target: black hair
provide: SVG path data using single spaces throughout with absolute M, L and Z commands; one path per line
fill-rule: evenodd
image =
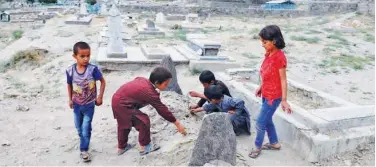
M 199 77 L 199 79 L 201 83 L 211 83 L 211 82 L 216 80 L 214 75 L 211 71 L 207 70 L 203 70 L 205 71 L 202 71 Z
M 73 46 L 73 51 L 74 55 L 77 55 L 78 53 L 78 49 L 90 49 L 89 43 L 88 45 L 86 42 L 79 41 L 81 42 L 74 43 L 76 44 Z
M 154 68 L 150 75 L 149 80 L 151 82 L 154 84 L 158 83 L 159 84 L 160 84 L 166 81 L 167 80 L 172 78 L 172 75 L 169 70 L 163 67 L 159 66 L 159 67 Z
M 280 29 L 277 25 L 268 25 L 261 30 L 259 34 L 260 37 L 265 40 L 274 41 L 275 43 L 274 45 L 279 49 L 283 49 L 285 46 L 285 44 L 283 36 Z
M 220 99 L 224 96 L 222 90 L 219 86 L 214 85 L 210 85 L 210 86 L 204 89 L 204 94 L 209 100 L 216 99 L 216 100 Z

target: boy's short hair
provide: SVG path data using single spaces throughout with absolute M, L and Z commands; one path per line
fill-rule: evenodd
M 151 82 L 154 84 L 156 83 L 160 84 L 166 81 L 167 80 L 172 78 L 172 75 L 169 70 L 163 67 L 159 66 L 159 67 L 154 68 L 150 75 L 149 80 Z
M 285 46 L 285 44 L 283 36 L 280 29 L 277 25 L 270 25 L 265 27 L 260 31 L 259 35 L 262 39 L 271 41 L 275 41 L 275 46 L 279 49 L 283 49 Z
M 73 51 L 74 55 L 77 55 L 78 53 L 78 49 L 90 49 L 89 43 L 88 45 L 86 42 L 79 41 L 81 42 L 74 43 L 76 44 L 73 46 Z
M 209 100 L 216 99 L 216 100 L 220 99 L 224 96 L 222 90 L 219 86 L 215 85 L 210 85 L 210 86 L 204 89 L 204 94 Z
M 212 72 L 208 70 L 203 70 L 205 71 L 202 71 L 199 77 L 199 79 L 201 83 L 209 83 L 216 80 L 214 74 L 213 72 L 212 74 Z

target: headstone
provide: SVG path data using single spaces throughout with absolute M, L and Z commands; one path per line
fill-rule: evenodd
M 198 21 L 198 14 L 188 14 L 186 17 L 186 22 L 195 23 L 199 22 Z
M 164 14 L 160 12 L 160 14 L 159 12 L 156 16 L 156 23 L 160 24 L 164 24 L 165 22 L 165 18 Z
M 80 5 L 80 11 L 79 16 L 82 17 L 89 15 L 88 14 L 86 4 L 84 0 L 81 0 Z
M 161 64 L 161 66 L 169 70 L 172 75 L 172 77 L 171 81 L 168 86 L 165 90 L 166 91 L 173 91 L 177 93 L 182 95 L 182 92 L 178 83 L 177 76 L 176 72 L 175 65 L 170 56 L 166 56 L 162 59 Z
M 146 20 L 146 26 L 145 30 L 151 31 L 155 31 L 156 29 L 154 22 L 150 20 Z
M 100 15 L 104 16 L 108 15 L 107 6 L 106 4 L 102 4 L 100 10 Z
M 202 166 L 214 160 L 220 160 L 228 163 L 232 165 L 236 165 L 236 147 L 237 143 L 236 138 L 231 121 L 230 115 L 226 113 L 212 113 L 204 116 L 203 120 L 198 137 L 195 143 L 190 160 L 188 166 Z
M 124 49 L 122 38 L 122 24 L 121 17 L 120 13 L 115 4 L 113 4 L 109 12 L 108 23 L 109 41 L 107 51 L 107 56 L 113 58 L 127 58 L 127 54 Z

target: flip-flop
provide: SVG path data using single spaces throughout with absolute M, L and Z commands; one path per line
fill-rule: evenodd
M 264 150 L 280 150 L 281 148 L 282 147 L 277 148 L 273 147 L 270 143 L 267 143 L 263 145 L 261 149 Z
M 157 150 L 160 149 L 160 145 L 159 147 L 158 145 L 149 143 L 149 144 L 145 146 L 145 150 L 144 151 L 140 151 L 140 155 L 145 155 L 149 153 Z
M 118 155 L 122 155 L 123 154 L 127 151 L 131 149 L 136 145 L 134 144 L 127 144 L 127 146 L 123 149 L 119 151 L 118 150 Z
M 84 163 L 85 162 L 90 162 L 91 160 L 90 154 L 87 152 L 86 153 L 82 152 L 81 152 L 80 156 Z M 87 157 L 84 157 L 84 155 L 85 153 Z
M 261 154 L 261 150 L 253 150 L 247 155 L 250 157 L 255 159 L 256 158 Z

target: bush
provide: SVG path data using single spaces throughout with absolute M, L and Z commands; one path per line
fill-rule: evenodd
M 16 30 L 15 32 L 14 30 L 12 34 L 14 39 L 20 39 L 22 37 L 23 33 L 23 31 L 21 30 Z
M 86 0 L 86 4 L 87 3 L 91 5 L 93 5 L 97 3 L 97 1 L 95 0 Z

